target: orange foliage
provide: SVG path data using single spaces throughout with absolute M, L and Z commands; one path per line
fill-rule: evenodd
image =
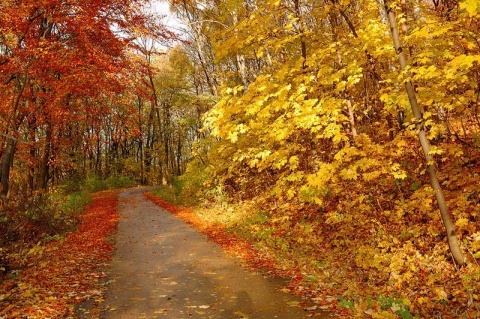
M 99 279 L 106 277 L 100 268 L 112 257 L 113 245 L 106 238 L 115 231 L 118 219 L 116 210 L 118 201 L 116 192 L 107 191 L 97 194 L 81 218 L 81 224 L 76 232 L 68 234 L 63 240 L 53 241 L 43 246 L 38 245 L 29 252 L 26 263 L 27 267 L 20 271 L 17 278 L 10 278 L 0 284 L 0 317 L 5 319 L 26 316 L 30 318 L 59 318 L 73 314 L 74 304 L 92 298 L 96 300 L 101 299 L 102 289 Z
M 305 279 L 299 267 L 284 268 L 279 263 L 257 248 L 250 242 L 239 237 L 234 233 L 228 230 L 226 226 L 222 224 L 216 224 L 210 223 L 199 217 L 197 213 L 189 208 L 178 206 L 170 203 L 146 191 L 143 196 L 180 218 L 198 230 L 207 235 L 210 240 L 220 245 L 227 251 L 242 259 L 249 268 L 264 271 L 272 276 L 286 278 L 290 280 L 286 289 L 298 295 L 306 295 L 312 293 L 305 289 L 302 285 Z M 330 287 L 325 287 L 316 292 L 315 299 L 321 300 L 321 305 L 319 308 L 323 310 L 334 310 L 340 314 L 346 311 L 337 307 L 336 299 L 331 297 L 335 294 Z

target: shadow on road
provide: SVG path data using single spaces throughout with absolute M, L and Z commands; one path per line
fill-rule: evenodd
M 145 199 L 142 194 L 145 189 L 132 189 L 121 194 L 119 207 L 120 221 L 116 240 L 117 248 L 111 266 L 111 283 L 106 296 L 105 309 L 101 315 L 102 319 L 143 318 L 203 318 L 226 319 L 240 318 L 261 319 L 299 319 L 313 316 L 297 305 L 302 301 L 278 290 L 285 281 L 267 277 L 242 267 L 236 258 L 225 253 L 220 247 L 176 217 Z M 316 314 L 317 318 L 328 318 L 326 314 L 321 316 Z

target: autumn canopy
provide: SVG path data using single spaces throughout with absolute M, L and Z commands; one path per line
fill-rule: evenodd
M 218 209 L 221 223 L 242 238 L 249 240 L 285 267 L 300 268 L 309 289 L 335 291 L 348 310 L 378 318 L 405 318 L 461 315 L 470 319 L 479 314 L 480 202 L 480 3 L 476 0 L 285 0 L 170 1 L 170 11 L 182 22 L 169 30 L 152 11 L 150 1 L 90 0 L 0 1 L 0 209 L 0 227 L 7 235 L 2 246 L 18 238 L 32 222 L 42 235 L 65 231 L 74 222 L 46 223 L 49 218 L 59 221 L 59 215 L 44 213 L 48 210 L 29 211 L 27 207 L 51 207 L 59 197 L 108 186 L 165 185 L 170 200 Z M 379 300 L 392 300 L 387 308 Z

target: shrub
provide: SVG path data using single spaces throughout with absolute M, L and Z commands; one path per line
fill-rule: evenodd
M 110 176 L 105 180 L 106 188 L 111 189 L 132 187 L 134 185 L 134 181 L 129 177 L 123 176 Z

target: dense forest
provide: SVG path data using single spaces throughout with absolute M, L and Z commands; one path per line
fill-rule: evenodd
M 164 185 L 172 191 L 171 199 L 217 211 L 226 227 L 252 242 L 286 268 L 297 268 L 303 275 L 302 287 L 311 291 L 330 290 L 339 296 L 337 302 L 359 316 L 378 318 L 476 318 L 480 313 L 480 189 L 480 3 L 476 0 L 286 0 L 170 1 L 170 11 L 180 22 L 173 28 L 165 25 L 148 1 L 5 0 L 0 2 L 0 226 L 0 267 L 18 263 L 19 242 L 60 234 L 74 228 L 77 218 L 73 211 L 84 202 L 85 191 L 137 185 Z

